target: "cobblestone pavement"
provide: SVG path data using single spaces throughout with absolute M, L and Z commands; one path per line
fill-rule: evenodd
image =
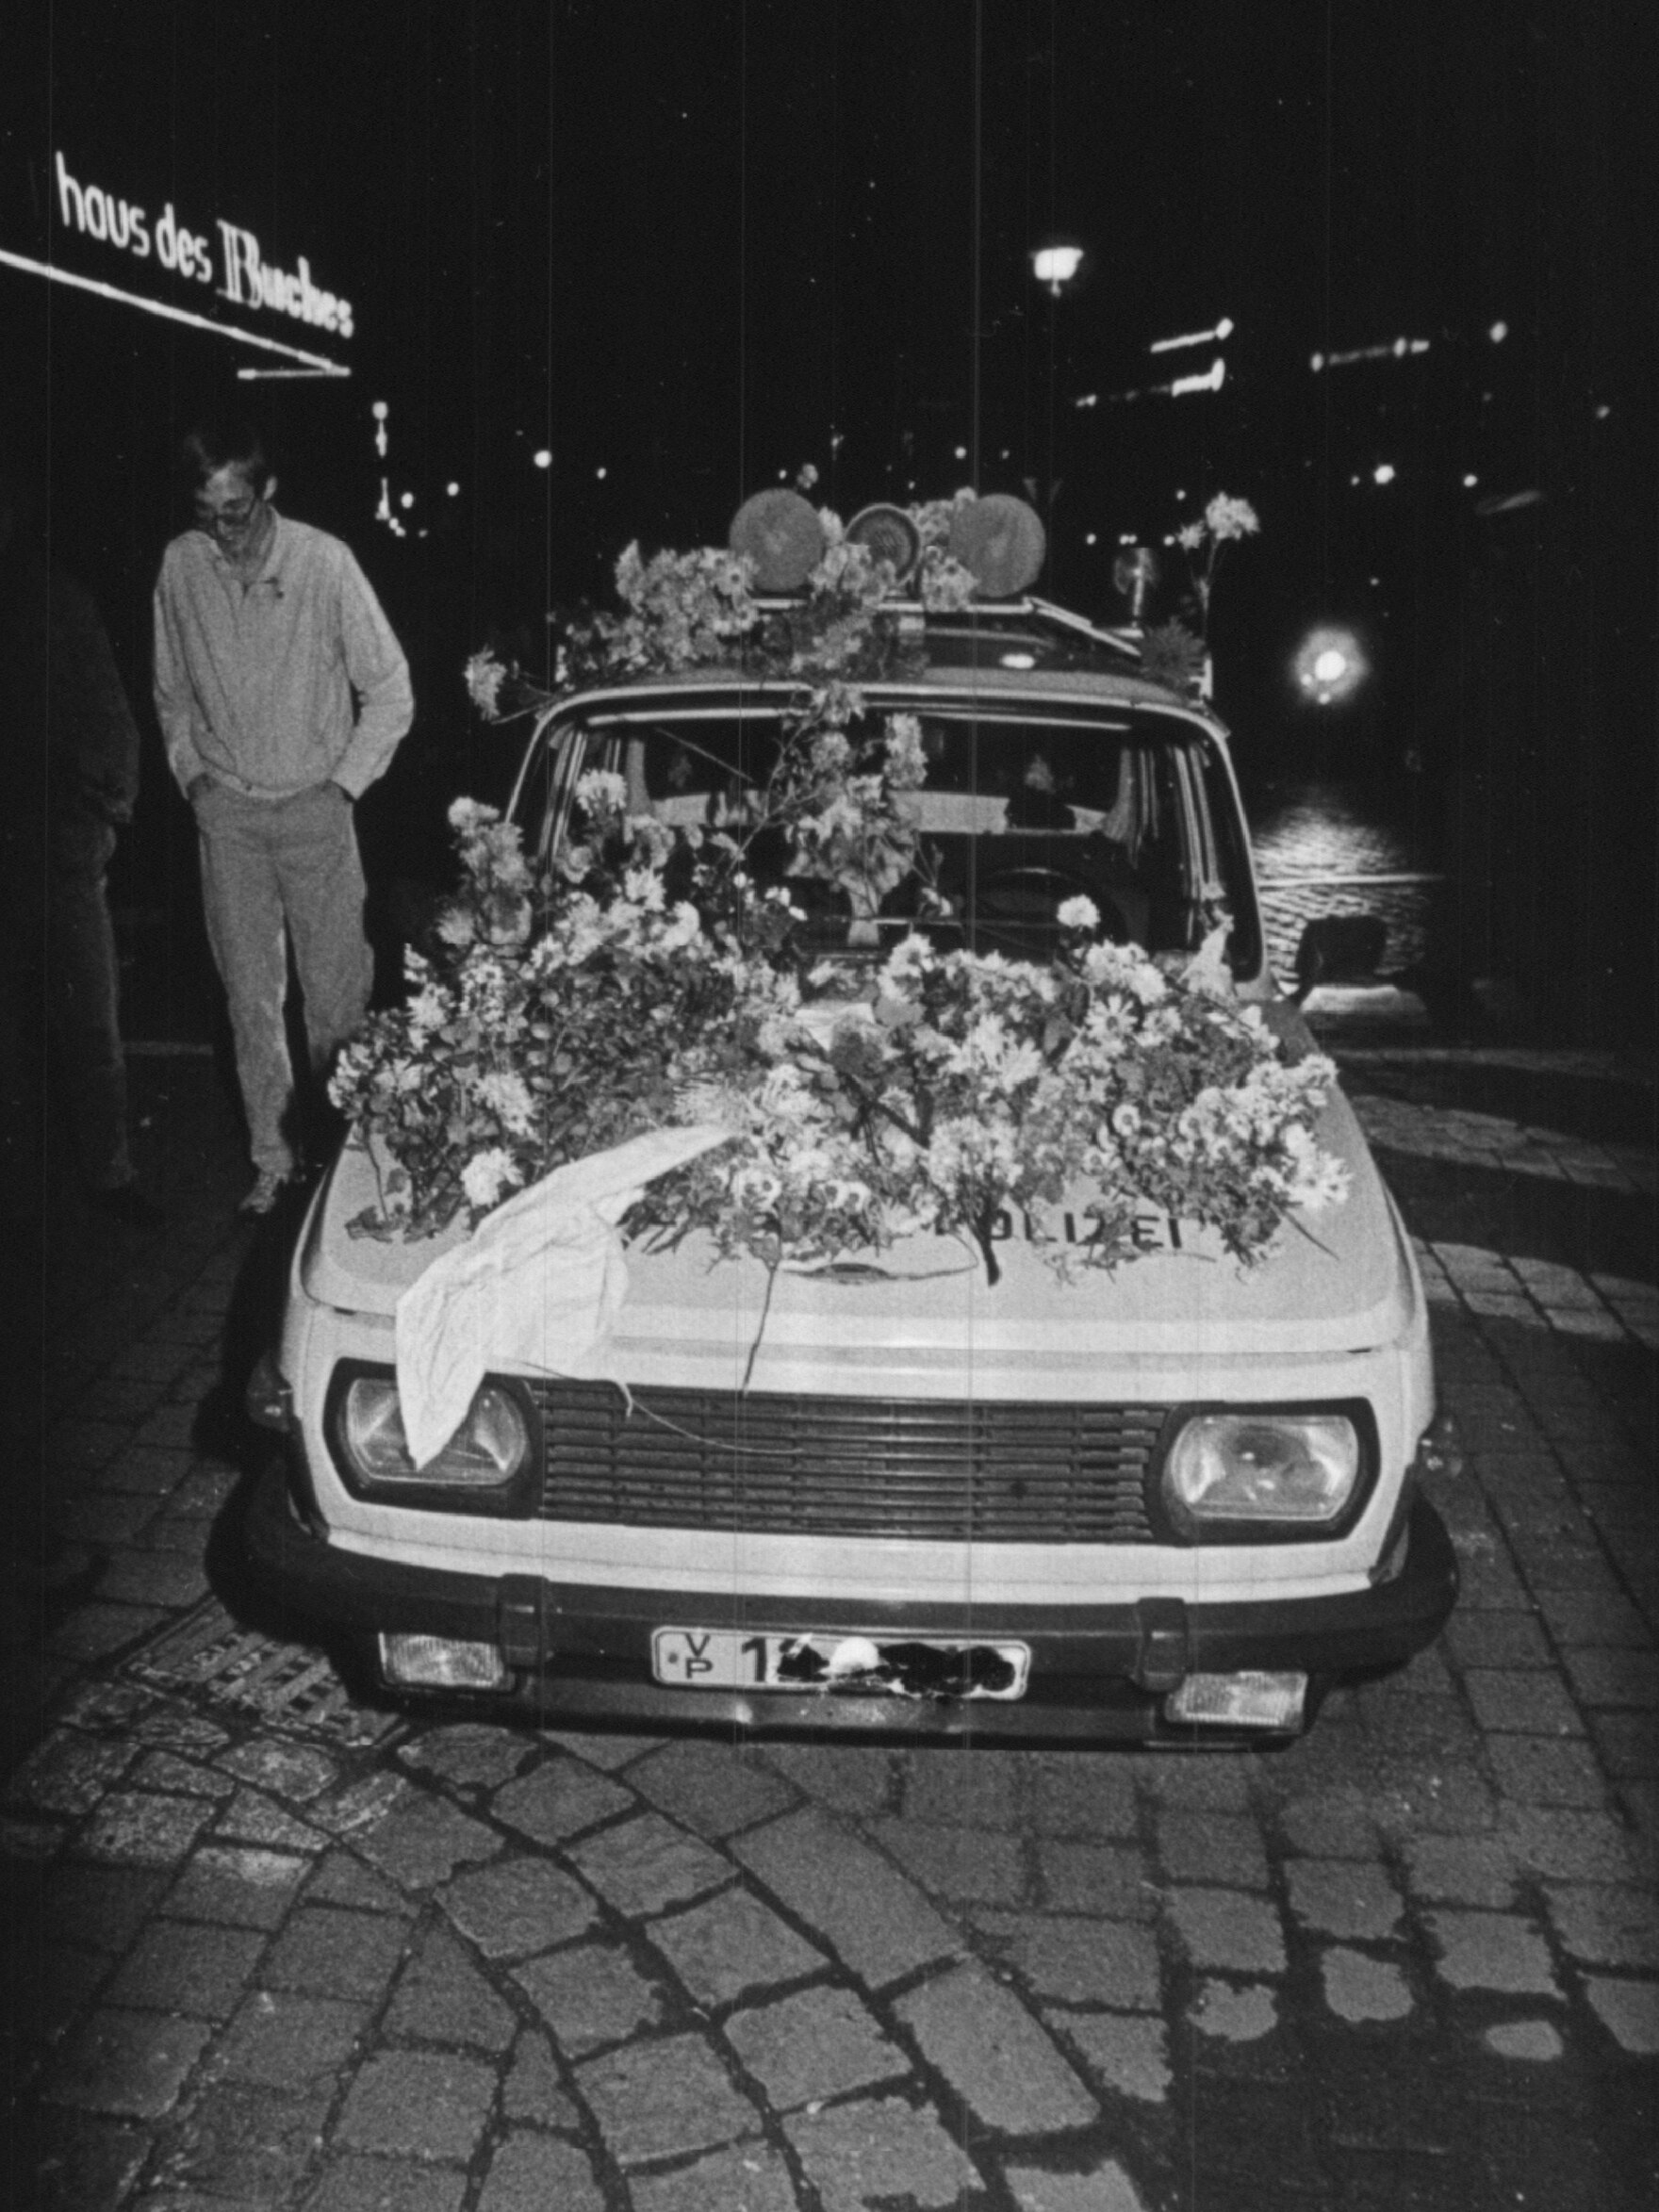
M 1373 1045 L 1353 1053 L 1348 1079 L 1419 1240 L 1433 1302 L 1447 1428 L 1432 1486 L 1462 1558 L 1465 1595 L 1442 1642 L 1397 1678 L 1338 1694 L 1306 1741 L 1274 1756 L 1142 1757 L 584 1737 L 379 1715 L 343 1691 L 323 1659 L 237 1622 L 222 1512 L 239 1480 L 232 1394 L 281 1286 L 280 1252 L 229 1215 L 242 1174 L 207 1061 L 137 1062 L 144 1165 L 171 1208 L 164 1235 L 92 1229 L 66 1199 L 49 1271 L 44 1513 L 20 1519 L 7 1562 L 10 1771 L 0 1819 L 10 1898 L 11 2205 L 74 2212 L 1136 2212 L 1310 2207 L 1644 2206 L 1657 2201 L 1659 1527 L 1653 1478 L 1653 1090 L 1635 1070 L 1578 1056 Z

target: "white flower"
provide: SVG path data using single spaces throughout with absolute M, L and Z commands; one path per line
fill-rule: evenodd
M 460 796 L 452 802 L 448 811 L 448 819 L 452 827 L 462 832 L 475 831 L 486 825 L 501 820 L 499 810 L 468 796 Z
M 1211 535 L 1219 542 L 1259 533 L 1259 520 L 1253 507 L 1244 500 L 1218 494 L 1207 505 L 1204 521 Z
M 1176 542 L 1185 551 L 1196 551 L 1203 543 L 1205 531 L 1203 523 L 1193 523 L 1177 530 Z
M 613 771 L 592 768 L 583 772 L 575 787 L 575 801 L 587 814 L 603 816 L 622 813 L 627 802 L 627 786 L 624 778 Z
M 499 695 L 509 671 L 491 652 L 484 651 L 473 655 L 467 663 L 465 677 L 468 691 L 474 705 L 486 719 L 497 719 L 499 713 Z
M 514 1071 L 494 1071 L 483 1076 L 477 1086 L 479 1097 L 515 1135 L 529 1135 L 534 1127 L 534 1103 L 523 1078 Z
M 1099 927 L 1101 916 L 1098 909 L 1092 901 L 1085 895 L 1079 894 L 1063 901 L 1058 909 L 1057 921 L 1061 928 L 1092 933 Z
M 624 875 L 624 896 L 646 912 L 660 912 L 664 905 L 664 889 L 661 876 L 648 866 L 627 869 Z
M 503 1149 L 496 1147 L 478 1154 L 463 1169 L 461 1180 L 468 1203 L 475 1210 L 485 1210 L 494 1205 L 501 1191 L 517 1181 L 517 1172 L 510 1156 Z

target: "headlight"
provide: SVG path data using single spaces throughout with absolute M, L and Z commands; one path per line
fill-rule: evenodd
M 1182 1526 L 1204 1528 L 1209 1524 L 1275 1523 L 1325 1528 L 1342 1519 L 1357 1490 L 1366 1458 L 1355 1419 L 1338 1412 L 1298 1413 L 1205 1414 L 1189 1419 L 1178 1433 L 1164 1463 L 1164 1501 Z
M 456 1432 L 435 1459 L 418 1469 L 409 1454 L 395 1380 L 387 1375 L 358 1372 L 336 1387 L 329 1428 L 337 1460 L 354 1489 L 360 1492 L 435 1488 L 495 1497 L 511 1486 L 530 1458 L 531 1441 L 524 1414 L 511 1392 L 487 1381 L 480 1387 Z

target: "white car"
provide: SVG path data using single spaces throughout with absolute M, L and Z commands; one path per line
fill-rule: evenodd
M 488 1375 L 447 1449 L 418 1469 L 403 1442 L 394 1366 L 394 1309 L 433 1248 L 346 1235 L 374 1192 L 368 1155 L 349 1147 L 317 1194 L 297 1248 L 281 1345 L 252 1397 L 287 1449 L 255 1491 L 248 1526 L 254 1562 L 294 1609 L 368 1649 L 386 1687 L 578 1726 L 1196 1745 L 1281 1741 L 1305 1729 L 1333 1681 L 1400 1663 L 1437 1635 L 1457 1591 L 1453 1549 L 1416 1477 L 1435 1402 L 1425 1299 L 1407 1237 L 1345 1099 L 1329 1094 L 1315 1137 L 1350 1172 L 1349 1197 L 1254 1270 L 1234 1266 L 1184 1221 L 1143 1213 L 1133 1264 L 1060 1281 L 1032 1238 L 1087 1237 L 1086 1217 L 998 1221 L 993 1270 L 922 1236 L 845 1265 L 775 1274 L 690 1238 L 669 1251 L 632 1250 L 608 1382 L 504 1368 Z M 823 953 L 857 965 L 908 931 L 1018 958 L 1052 951 L 1059 906 L 1084 894 L 1115 935 L 1154 954 L 1193 952 L 1224 919 L 1235 991 L 1294 1052 L 1312 1040 L 1267 968 L 1247 832 L 1224 729 L 1200 699 L 1146 680 L 1131 634 L 1099 629 L 1040 600 L 1024 598 L 948 615 L 906 610 L 915 664 L 865 691 L 868 712 L 917 717 L 929 770 L 908 802 L 930 865 L 928 893 L 905 884 L 854 935 L 826 893 L 806 925 Z M 791 689 L 718 667 L 612 684 L 567 699 L 530 746 L 513 809 L 542 855 L 563 832 L 573 766 L 598 763 L 626 777 L 631 803 L 674 824 L 715 820 L 732 772 L 771 741 Z

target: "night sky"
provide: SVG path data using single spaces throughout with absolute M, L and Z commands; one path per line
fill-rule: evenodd
M 46 462 L 52 506 L 140 682 L 145 604 L 161 542 L 178 521 L 166 469 L 175 435 L 203 406 L 254 402 L 283 448 L 281 504 L 351 537 L 411 646 L 426 730 L 461 723 L 457 657 L 489 631 L 535 631 L 549 604 L 603 591 L 620 547 L 718 540 L 742 496 L 814 465 L 818 497 L 848 515 L 869 499 L 1027 489 L 1052 526 L 1046 588 L 1098 616 L 1111 614 L 1110 559 L 1125 534 L 1156 543 L 1218 488 L 1252 499 L 1264 528 L 1225 574 L 1215 610 L 1223 708 L 1272 742 L 1294 735 L 1284 663 L 1307 622 L 1338 614 L 1367 632 L 1378 671 L 1366 727 L 1400 750 L 1434 732 L 1489 626 L 1493 562 L 1528 729 L 1573 717 L 1594 807 L 1617 795 L 1608 730 L 1628 711 L 1651 728 L 1653 307 L 1637 108 L 1654 79 L 1651 10 L 1636 0 L 291 0 L 282 6 L 63 0 L 38 8 L 39 54 L 7 77 L 0 246 L 50 231 L 54 156 L 141 205 L 238 223 L 354 303 L 350 382 L 235 384 L 247 350 L 2 270 L 11 426 Z M 1082 274 L 1057 301 L 1032 280 L 1030 251 L 1058 238 L 1084 248 Z M 1113 400 L 1212 359 L 1227 361 L 1221 393 Z M 407 538 L 378 524 L 371 401 L 389 407 L 386 474 Z M 1404 338 L 1431 341 L 1425 352 L 1313 374 L 1308 358 Z M 1227 344 L 1156 359 L 1151 343 L 1231 317 Z M 1476 502 L 1531 489 L 1540 503 L 1494 521 Z

